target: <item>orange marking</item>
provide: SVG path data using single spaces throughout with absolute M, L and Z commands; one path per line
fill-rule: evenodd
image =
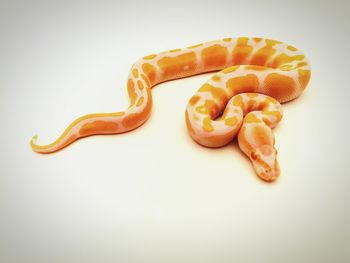
M 192 97 L 189 102 L 189 104 L 193 106 L 199 101 L 201 97 L 196 95 L 192 96 Z
M 106 121 L 93 121 L 95 122 L 88 123 L 82 126 L 79 132 L 80 135 L 82 136 L 86 136 L 94 134 L 105 133 L 114 133 L 118 132 L 119 128 L 119 126 L 116 122 Z
M 71 143 L 77 139 L 77 135 L 74 134 L 72 135 L 65 141 L 64 145 L 67 145 Z M 61 146 L 60 148 L 61 148 L 65 146 Z
M 232 41 L 232 38 L 224 38 L 223 41 L 228 42 Z
M 228 51 L 226 47 L 216 44 L 214 45 L 206 48 L 202 50 L 201 56 L 205 67 L 208 69 L 218 69 L 225 65 L 228 55 Z
M 128 79 L 127 85 L 129 97 L 130 97 L 130 107 L 135 104 L 135 102 L 138 96 L 136 92 L 135 93 L 134 81 L 133 83 L 132 79 Z
M 147 98 L 148 98 L 146 106 L 143 108 L 142 112 L 138 113 L 132 113 L 127 115 L 122 121 L 123 126 L 127 128 L 128 129 L 133 129 L 139 126 L 147 120 L 151 112 L 152 104 L 152 97 L 150 89 L 147 89 Z
M 213 81 L 218 82 L 222 79 L 221 78 L 219 75 L 213 75 L 212 78 Z
M 138 75 L 138 71 L 135 67 L 132 71 L 133 76 L 136 78 L 137 78 L 139 74 Z
M 254 41 L 258 43 L 259 42 L 263 39 L 261 38 L 253 38 Z
M 254 105 L 255 107 L 255 100 L 253 99 L 249 99 L 246 103 L 245 108 L 245 112 L 249 112 L 253 110 L 254 109 L 255 111 Z
M 137 83 L 139 89 L 142 90 L 144 89 L 144 86 L 141 80 L 138 80 Z
M 156 74 L 156 68 L 152 65 L 148 63 L 144 63 L 142 66 L 142 69 L 148 78 L 151 84 L 153 84 L 155 82 Z
M 174 57 L 165 57 L 161 58 L 158 62 L 158 65 L 161 69 L 163 73 L 163 78 L 166 79 L 170 79 L 175 77 L 179 77 L 185 70 L 187 75 L 188 74 L 193 74 L 195 71 L 197 64 L 196 58 L 196 54 L 193 52 L 188 52 Z
M 305 88 L 307 85 L 310 79 L 311 74 L 310 70 L 306 70 L 298 69 L 298 75 L 299 75 L 298 79 L 302 89 L 306 89 Z
M 255 144 L 260 146 L 263 145 L 271 145 L 271 142 L 269 137 L 267 133 L 266 126 L 256 125 L 254 127 L 253 125 L 251 132 L 252 130 L 252 135 L 254 138 L 254 142 L 257 143 Z
M 203 126 L 202 126 L 205 131 L 208 132 L 212 132 L 214 129 L 212 125 L 212 120 L 208 117 L 207 117 L 203 119 Z
M 249 74 L 245 76 L 236 77 L 232 78 L 227 81 L 226 86 L 233 94 L 236 94 L 246 92 L 256 92 L 258 88 L 259 82 L 258 77 L 254 74 Z
M 258 65 L 262 66 L 265 65 L 268 60 L 276 51 L 276 50 L 268 46 L 267 46 L 260 49 L 255 52 L 253 57 L 252 58 L 250 63 L 254 65 Z
M 252 51 L 253 49 L 253 47 L 248 45 L 247 42 L 248 42 L 248 38 L 243 37 L 237 39 L 237 43 L 233 50 L 232 55 L 232 59 L 233 63 L 237 65 L 239 64 L 243 64 L 244 61 Z
M 284 75 L 276 73 L 270 73 L 266 78 L 264 83 L 266 92 L 268 95 L 278 100 L 279 101 L 283 101 L 288 98 L 296 92 L 295 87 L 295 81 L 291 77 Z

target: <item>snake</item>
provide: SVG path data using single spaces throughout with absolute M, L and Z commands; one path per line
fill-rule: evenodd
M 126 110 L 117 112 L 88 114 L 80 117 L 73 121 L 55 141 L 46 145 L 37 144 L 37 134 L 31 139 L 30 144 L 33 151 L 40 153 L 52 153 L 60 150 L 80 138 L 97 134 L 115 134 L 127 132 L 140 126 L 150 117 L 152 106 L 152 99 L 151 88 L 162 82 L 183 78 L 209 72 L 214 72 L 212 76 L 200 87 L 190 99 L 185 111 L 185 118 L 188 131 L 193 140 L 199 144 L 208 147 L 222 147 L 237 138 L 239 148 L 249 158 L 258 177 L 269 182 L 276 180 L 280 174 L 274 135 L 272 129 L 281 121 L 283 114 L 281 104 L 292 100 L 300 96 L 308 84 L 311 76 L 310 63 L 304 54 L 294 46 L 273 39 L 257 37 L 237 37 L 220 39 L 186 47 L 148 55 L 140 59 L 132 65 L 127 81 L 127 89 L 130 100 L 130 105 Z

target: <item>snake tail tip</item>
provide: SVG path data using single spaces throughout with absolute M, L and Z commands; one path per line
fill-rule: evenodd
M 38 138 L 38 136 L 39 135 L 35 134 L 30 141 L 31 145 L 35 144 Z
M 30 143 L 30 145 L 33 150 L 35 150 L 35 149 L 37 145 L 36 143 L 38 139 L 38 135 L 36 134 L 31 138 Z

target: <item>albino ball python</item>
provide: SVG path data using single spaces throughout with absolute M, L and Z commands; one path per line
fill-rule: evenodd
M 276 158 L 277 152 L 274 147 L 274 138 L 271 128 L 275 127 L 283 116 L 280 103 L 292 100 L 299 96 L 308 84 L 310 77 L 310 68 L 308 60 L 299 50 L 294 47 L 275 40 L 259 38 L 238 37 L 240 38 L 227 38 L 146 56 L 136 62 L 132 67 L 127 83 L 130 105 L 125 111 L 112 113 L 101 113 L 85 115 L 72 122 L 57 140 L 50 144 L 42 146 L 36 144 L 37 136 L 32 137 L 31 146 L 34 151 L 41 153 L 49 153 L 57 151 L 68 145 L 79 138 L 96 134 L 113 134 L 126 132 L 136 128 L 143 124 L 150 116 L 152 105 L 151 88 L 161 82 L 213 71 L 220 71 L 214 75 L 193 95 L 188 104 L 185 115 L 188 130 L 192 138 L 201 145 L 212 147 L 223 146 L 229 142 L 238 134 L 239 147 L 249 157 L 258 176 L 264 180 L 269 181 L 275 180 L 281 172 Z

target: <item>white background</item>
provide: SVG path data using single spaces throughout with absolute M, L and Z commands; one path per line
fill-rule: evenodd
M 286 1 L 238 1 L 138 2 L 70 1 L 0 1 L 0 128 L 0 263 L 26 262 L 44 263 L 63 262 L 241 262 L 350 262 L 350 210 L 349 137 L 349 18 L 347 1 Z M 95 136 L 80 140 L 56 154 L 40 155 L 31 151 L 28 140 L 37 133 L 41 144 L 52 142 L 74 118 L 87 113 L 124 110 L 129 104 L 125 85 L 129 69 L 136 60 L 145 55 L 226 37 L 256 36 L 273 38 L 296 46 L 304 52 L 311 62 L 312 70 L 311 82 L 303 95 L 293 102 L 284 104 L 284 118 L 275 131 L 282 176 L 274 183 L 269 184 L 257 179 L 249 161 L 239 150 L 236 141 L 221 149 L 210 149 L 199 146 L 190 138 L 185 127 L 184 112 L 188 100 L 210 74 L 160 84 L 153 89 L 154 102 L 152 117 L 141 128 L 125 134 L 112 136 Z

